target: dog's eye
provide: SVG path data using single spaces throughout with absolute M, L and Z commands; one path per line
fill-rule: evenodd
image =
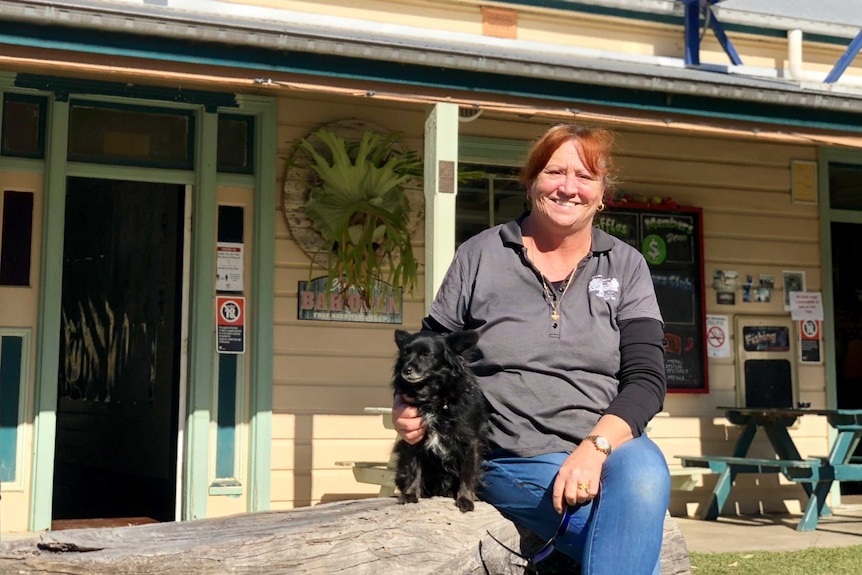
M 423 351 L 419 353 L 419 356 L 422 358 L 426 358 L 430 356 L 431 355 L 429 351 Z

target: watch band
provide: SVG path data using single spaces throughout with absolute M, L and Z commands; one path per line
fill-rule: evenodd
M 584 438 L 584 440 L 589 441 L 593 444 L 596 449 L 601 452 L 608 456 L 612 453 L 612 447 L 609 441 L 605 437 L 601 436 L 593 435 L 589 435 Z

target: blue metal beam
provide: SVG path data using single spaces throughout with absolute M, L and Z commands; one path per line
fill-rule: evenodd
M 696 66 L 700 64 L 699 52 L 700 42 L 700 13 L 699 0 L 681 0 L 684 4 L 684 32 L 685 62 L 686 66 Z
M 687 66 L 700 66 L 700 14 L 703 9 L 710 10 L 710 6 L 723 0 L 680 0 L 684 5 L 684 29 L 685 51 L 685 62 Z M 734 65 L 742 65 L 742 61 L 726 34 L 723 27 L 714 14 L 710 14 L 708 25 L 712 30 L 720 44 Z
M 714 15 L 709 19 L 709 25 L 712 29 L 717 39 L 734 65 L 742 65 L 741 59 L 727 36 L 721 23 L 720 23 Z
M 846 51 L 839 59 L 824 81 L 826 83 L 833 83 L 839 80 L 841 76 L 846 69 L 856 56 L 862 47 L 862 31 L 861 29 L 855 38 L 849 45 Z

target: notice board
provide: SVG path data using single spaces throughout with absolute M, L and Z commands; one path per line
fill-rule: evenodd
M 643 254 L 649 267 L 665 326 L 665 359 L 669 392 L 686 392 L 707 393 L 708 389 L 705 336 L 705 310 L 702 242 L 702 210 L 699 208 L 627 203 L 610 207 L 595 216 L 595 224 L 604 231 L 630 244 Z

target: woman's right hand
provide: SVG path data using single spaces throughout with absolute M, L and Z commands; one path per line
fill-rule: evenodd
M 425 430 L 425 423 L 420 415 L 417 407 L 407 403 L 401 395 L 395 395 L 393 401 L 392 418 L 393 426 L 400 437 L 409 444 L 413 445 L 419 442 L 424 438 Z

